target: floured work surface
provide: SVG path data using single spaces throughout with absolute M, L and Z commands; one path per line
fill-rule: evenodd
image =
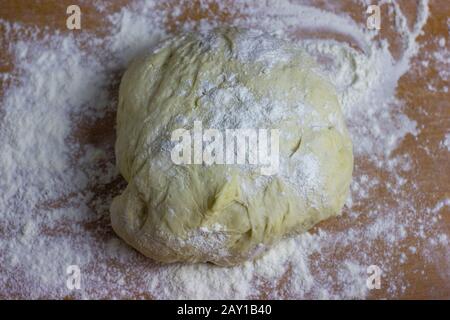
M 381 29 L 379 33 L 366 30 L 367 6 L 349 2 L 342 6 L 331 0 L 320 8 L 280 1 L 271 4 L 243 1 L 200 3 L 172 1 L 157 3 L 125 1 L 95 7 L 87 1 L 81 2 L 82 29 L 74 32 L 66 28 L 68 1 L 47 1 L 36 6 L 24 1 L 7 1 L 0 9 L 2 41 L 1 72 L 0 179 L 0 243 L 0 298 L 352 298 L 449 298 L 450 176 L 450 114 L 448 89 L 449 65 L 448 15 L 450 8 L 446 1 L 401 1 L 381 7 Z M 322 71 L 336 84 L 354 145 L 355 165 L 351 196 L 342 216 L 322 223 L 308 233 L 281 243 L 260 260 L 232 268 L 221 268 L 210 265 L 158 265 L 139 254 L 121 241 L 112 231 L 109 220 L 110 200 L 126 186 L 114 167 L 114 128 L 118 83 L 129 61 L 172 33 L 207 29 L 218 25 L 255 27 L 276 33 L 300 44 L 322 63 Z M 381 272 L 380 289 L 369 289 L 365 283 L 375 269 L 366 269 L 375 264 Z M 71 289 L 66 285 L 74 264 L 81 273 L 80 289 Z

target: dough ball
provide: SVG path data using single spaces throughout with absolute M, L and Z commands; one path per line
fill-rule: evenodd
M 303 50 L 288 42 L 262 32 L 230 28 L 215 30 L 206 34 L 186 34 L 164 43 L 150 55 L 136 59 L 124 74 L 120 87 L 117 120 L 116 156 L 121 173 L 128 183 L 125 191 L 114 199 L 111 208 L 111 220 L 114 231 L 129 244 L 148 257 L 161 262 L 210 262 L 220 265 L 234 265 L 260 256 L 272 245 L 285 237 L 304 232 L 320 221 L 340 214 L 349 190 L 353 163 L 352 146 L 334 89 L 317 71 L 315 63 Z M 225 136 L 226 130 L 251 129 L 265 129 L 269 138 L 278 129 L 279 145 L 277 170 L 272 174 L 262 173 L 268 162 L 250 163 L 250 150 L 245 164 L 200 163 L 174 163 L 172 155 L 174 148 L 181 141 L 173 141 L 173 133 L 181 127 L 192 134 L 196 122 L 201 124 L 204 133 L 206 129 L 216 129 Z M 269 151 L 276 144 L 271 142 L 265 145 Z M 264 139 L 258 135 L 258 141 L 273 141 Z M 217 150 L 212 155 L 220 158 Z

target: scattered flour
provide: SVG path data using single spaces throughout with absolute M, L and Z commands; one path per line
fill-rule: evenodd
M 446 148 L 449 152 L 450 150 L 450 133 L 447 133 L 444 138 L 441 142 L 441 146 L 444 148 Z
M 412 285 L 405 275 L 394 271 L 412 255 L 419 255 L 424 264 L 434 264 L 436 256 L 448 257 L 449 236 L 439 228 L 443 213 L 448 211 L 450 199 L 444 199 L 419 210 L 411 200 L 411 193 L 419 193 L 413 182 L 404 177 L 416 165 L 409 155 L 394 153 L 406 136 L 416 136 L 421 132 L 417 123 L 402 112 L 403 102 L 395 97 L 398 80 L 410 69 L 412 59 L 420 49 L 416 42 L 429 16 L 428 1 L 419 1 L 417 21 L 410 26 L 398 3 L 386 3 L 396 18 L 395 22 L 403 45 L 403 51 L 399 58 L 391 54 L 388 42 L 347 16 L 334 13 L 334 7 L 321 9 L 284 1 L 237 1 L 229 6 L 219 2 L 217 11 L 229 13 L 232 25 L 261 28 L 294 41 L 305 30 L 328 30 L 348 36 L 353 42 L 311 38 L 298 43 L 314 56 L 326 60 L 321 71 L 337 86 L 354 144 L 356 160 L 352 192 L 345 214 L 330 225 L 284 241 L 259 260 L 231 268 L 222 268 L 206 264 L 188 265 L 159 265 L 138 254 L 114 235 L 109 224 L 109 203 L 124 187 L 114 163 L 114 122 L 118 82 L 128 62 L 137 55 L 147 51 L 170 33 L 165 27 L 168 20 L 181 16 L 189 4 L 183 2 L 175 8 L 165 9 L 150 1 L 136 1 L 113 14 L 104 7 L 96 8 L 106 15 L 113 31 L 105 39 L 86 34 L 81 40 L 70 33 L 50 32 L 42 37 L 34 28 L 0 20 L 7 39 L 19 39 L 8 44 L 8 52 L 13 58 L 13 71 L 1 73 L 3 95 L 0 107 L 0 216 L 0 288 L 0 297 L 7 298 L 191 298 L 207 299 L 270 298 L 366 298 L 372 293 L 366 288 L 367 267 L 374 263 L 383 269 L 383 297 L 400 297 Z M 208 1 L 200 1 L 200 10 L 209 14 L 212 19 L 174 21 L 178 30 L 207 30 L 221 23 Z M 66 267 L 75 264 L 82 269 L 82 290 L 70 291 L 66 286 Z M 438 41 L 440 49 L 429 60 L 446 61 L 448 54 L 445 38 Z M 441 145 L 450 150 L 450 137 L 448 133 Z M 271 57 L 263 56 L 242 58 L 270 61 Z M 448 282 L 450 265 L 441 275 Z M 381 175 L 374 176 L 369 167 L 375 168 Z M 384 195 L 375 202 L 374 194 Z M 95 128 L 104 123 L 101 133 Z M 418 269 L 416 273 L 424 275 L 426 271 Z M 448 70 L 440 78 L 448 77 Z

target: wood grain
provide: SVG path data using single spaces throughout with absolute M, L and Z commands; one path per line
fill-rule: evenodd
M 450 42 L 448 21 L 450 13 L 450 2 L 445 0 L 431 0 L 430 5 L 430 17 L 420 38 L 421 48 L 413 62 L 411 70 L 404 75 L 398 84 L 397 96 L 404 101 L 403 113 L 416 122 L 420 133 L 416 136 L 408 135 L 396 151 L 397 155 L 409 155 L 413 161 L 413 169 L 407 172 L 407 182 L 401 192 L 410 199 L 410 206 L 420 215 L 439 201 L 450 198 L 450 153 L 439 146 L 444 136 L 450 132 L 450 93 L 441 91 L 437 92 L 429 90 L 428 86 L 431 82 L 434 87 L 441 88 L 448 85 L 439 75 L 441 66 L 432 55 L 440 48 L 437 39 L 445 38 L 447 47 Z M 30 1 L 26 0 L 7 0 L 0 3 L 0 19 L 13 23 L 18 22 L 37 29 L 42 38 L 48 32 L 77 33 L 80 37 L 86 32 L 103 38 L 111 29 L 110 23 L 91 1 L 49 0 Z M 442 274 L 439 267 L 414 256 L 389 276 L 402 275 L 410 285 L 401 295 L 393 295 L 383 289 L 371 292 L 369 298 L 420 299 L 439 298 L 450 299 L 450 286 L 448 277 Z M 357 223 L 363 223 L 368 219 L 367 212 L 375 207 L 378 202 L 390 203 L 395 201 L 387 186 L 379 185 L 372 193 L 370 199 L 357 204 L 356 209 L 359 213 L 356 221 L 348 216 L 348 212 L 341 218 L 327 220 L 315 228 L 312 232 L 316 232 L 318 228 L 336 232 L 344 232 L 347 226 Z M 173 32 L 177 31 L 182 24 L 188 21 L 198 21 L 202 19 L 213 19 L 226 23 L 238 15 L 231 10 L 222 12 L 213 1 L 207 10 L 196 1 L 191 2 L 182 2 L 182 14 L 176 18 L 168 17 L 167 28 Z M 114 129 L 115 114 L 111 113 L 93 125 L 80 123 L 73 137 L 78 141 L 104 147 L 113 157 Z M 0 73 L 12 73 L 14 69 L 14 57 L 8 55 L 7 45 L 27 35 L 12 35 L 4 37 L 5 31 L 4 26 L 0 24 Z M 79 3 L 83 13 L 82 31 L 68 31 L 65 25 L 67 5 Z M 95 230 L 100 242 L 112 234 L 109 224 L 107 212 L 98 219 L 85 224 L 85 230 Z M 393 20 L 383 8 L 383 17 L 387 16 L 382 32 L 388 38 L 394 51 L 400 50 L 400 44 L 395 35 Z M 123 180 L 119 179 L 106 186 L 94 186 L 91 191 L 95 193 L 101 198 L 120 191 L 124 186 Z M 382 180 L 387 178 L 380 169 L 365 163 L 363 158 L 357 158 L 357 173 L 364 173 Z M 351 1 L 342 1 L 338 9 L 348 14 L 358 21 L 363 21 L 362 8 Z M 442 231 L 450 237 L 450 208 L 444 207 L 440 212 L 443 218 L 440 222 Z M 115 12 L 128 3 L 126 0 L 104 2 L 106 12 Z M 415 14 L 415 1 L 398 1 L 413 18 Z M 394 248 L 387 248 L 382 244 L 367 249 L 369 253 L 377 254 Z M 130 298 L 152 298 L 151 295 L 139 291 L 129 293 Z M 0 84 L 0 98 L 15 79 L 13 78 Z M 167 8 L 181 1 L 162 1 L 161 6 Z M 327 9 L 330 5 L 329 1 L 317 1 L 315 4 Z M 55 207 L 63 207 L 66 199 L 61 199 L 58 203 L 44 204 Z M 63 233 L 70 229 L 61 226 L 61 230 L 49 230 L 50 233 Z M 0 287 L 0 297 L 12 298 L 4 290 Z M 402 245 L 407 246 L 415 240 L 408 237 Z M 319 35 L 302 32 L 299 36 L 310 37 Z M 349 248 L 338 248 L 335 254 L 339 258 L 340 250 L 345 250 Z M 430 61 L 426 68 L 421 62 L 425 60 Z M 116 92 L 118 86 L 112 86 L 111 91 Z M 425 270 L 424 274 L 419 274 L 416 270 Z M 118 79 L 123 70 L 117 70 Z M 450 263 L 440 268 L 450 268 Z M 450 68 L 448 60 L 444 68 Z M 397 214 L 409 214 L 406 210 Z M 267 297 L 263 292 L 259 298 Z M 331 38 L 332 34 L 322 35 Z M 231 7 L 233 1 L 227 1 Z

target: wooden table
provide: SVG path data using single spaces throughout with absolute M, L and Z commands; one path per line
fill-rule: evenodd
M 407 154 L 413 159 L 412 168 L 407 174 L 407 182 L 402 190 L 402 196 L 410 198 L 410 205 L 419 217 L 426 219 L 425 212 L 436 205 L 439 201 L 450 198 L 450 152 L 441 146 L 444 135 L 450 132 L 450 94 L 441 90 L 436 92 L 429 89 L 428 84 L 441 88 L 450 84 L 439 76 L 439 68 L 450 69 L 449 61 L 444 64 L 435 60 L 432 53 L 439 49 L 438 39 L 442 38 L 446 39 L 447 53 L 449 46 L 449 26 L 450 2 L 446 0 L 430 0 L 431 13 L 420 39 L 422 45 L 418 54 L 414 59 L 414 67 L 400 79 L 397 96 L 405 102 L 404 112 L 408 117 L 416 122 L 420 132 L 417 136 L 407 135 L 395 154 Z M 101 37 L 107 35 L 110 26 L 108 21 L 90 1 L 54 0 L 5 0 L 0 3 L 0 18 L 12 22 L 19 22 L 28 26 L 33 26 L 41 30 L 43 35 L 49 30 L 59 30 L 62 34 L 74 32 L 78 35 L 88 32 Z M 368 298 L 399 298 L 403 299 L 450 298 L 449 257 L 450 248 L 447 246 L 447 257 L 443 256 L 434 263 L 425 262 L 420 256 L 412 255 L 407 261 L 385 277 L 383 281 L 400 274 L 411 285 L 400 294 L 392 294 L 383 289 L 371 291 Z M 97 144 L 107 144 L 109 152 L 112 156 L 114 113 L 97 123 L 94 127 L 81 125 L 75 136 L 82 142 Z M 197 21 L 203 18 L 210 19 L 217 19 L 224 23 L 231 19 L 233 13 L 231 0 L 229 11 L 221 12 L 213 2 L 206 12 L 196 1 L 185 4 L 181 15 L 176 18 L 179 23 L 187 21 Z M 388 203 L 393 200 L 388 188 L 380 183 L 372 191 L 370 198 L 357 203 L 353 210 L 358 212 L 357 223 L 364 223 L 369 209 L 377 203 Z M 75 2 L 79 4 L 83 12 L 82 31 L 71 31 L 66 28 L 66 8 Z M 5 49 L 8 43 L 17 40 L 17 36 L 6 38 L 1 36 L 4 31 L 0 25 L 0 48 L 3 48 L 0 57 L 0 72 L 7 73 L 14 71 L 13 59 Z M 343 218 L 331 219 L 322 223 L 311 232 L 316 232 L 318 227 L 331 232 L 342 230 L 356 222 L 345 212 Z M 356 158 L 357 168 L 355 174 L 365 173 L 371 177 L 385 178 L 380 170 L 365 163 L 363 158 Z M 359 21 L 366 18 L 361 13 L 365 10 L 351 1 L 343 1 L 340 9 Z M 444 205 L 438 213 L 442 216 L 439 229 L 450 237 L 450 208 Z M 90 224 L 85 228 L 99 228 L 106 231 L 98 235 L 100 242 L 106 234 L 110 234 L 107 211 L 103 218 Z M 93 190 L 100 196 L 112 191 L 117 193 L 125 184 L 119 179 L 111 185 Z M 105 2 L 108 12 L 115 12 L 128 2 L 127 0 Z M 386 248 L 381 241 L 380 244 L 367 249 L 374 254 L 396 248 Z M 416 1 L 398 1 L 404 7 L 413 15 Z M 382 8 L 382 14 L 389 17 L 382 27 L 388 26 L 384 32 L 392 32 L 392 17 Z M 174 18 L 168 18 L 167 28 L 172 31 L 177 30 Z M 131 297 L 153 298 L 141 292 L 130 292 Z M 415 239 L 408 236 L 401 245 L 407 248 L 409 243 L 415 243 Z M 9 83 L 1 83 L 0 88 L 0 96 L 4 94 Z M 0 288 L 0 297 L 11 298 L 4 288 Z M 170 6 L 175 0 L 161 2 L 161 6 Z M 316 1 L 321 6 L 326 6 L 327 1 Z M 337 250 L 335 255 L 337 262 L 341 253 Z M 428 66 L 421 64 L 425 59 L 429 61 Z M 397 214 L 410 214 L 400 210 Z M 442 273 L 442 269 L 447 270 L 447 275 Z

